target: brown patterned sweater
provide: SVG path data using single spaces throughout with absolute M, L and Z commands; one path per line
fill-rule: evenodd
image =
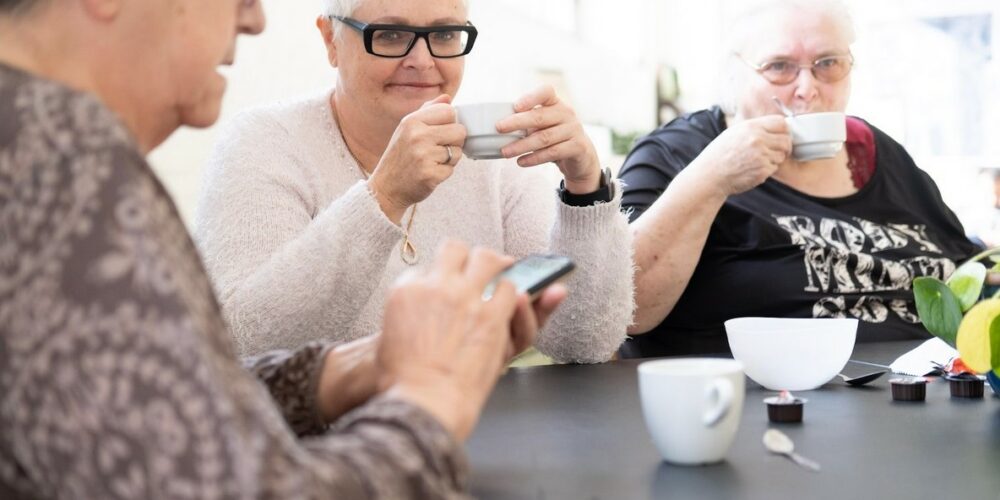
M 240 365 L 197 253 L 173 205 L 119 120 L 95 98 L 0 64 L 0 422 L 0 498 L 144 499 L 149 498 L 428 498 L 463 496 L 467 464 L 459 444 L 430 416 L 412 405 L 379 397 L 340 419 L 331 430 L 320 425 L 313 394 L 326 346 L 312 344 L 293 352 L 270 353 Z

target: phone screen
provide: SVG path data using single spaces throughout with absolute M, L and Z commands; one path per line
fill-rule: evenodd
M 483 299 L 488 300 L 492 296 L 499 279 L 505 279 L 510 280 L 519 293 L 527 293 L 533 297 L 560 278 L 572 271 L 575 266 L 568 257 L 557 255 L 530 255 L 521 259 L 499 274 L 494 280 L 490 282 L 484 290 Z

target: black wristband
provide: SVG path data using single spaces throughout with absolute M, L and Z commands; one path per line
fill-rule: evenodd
M 574 194 L 565 189 L 565 181 L 561 181 L 558 191 L 559 196 L 562 202 L 567 205 L 577 207 L 582 207 L 591 206 L 600 203 L 605 203 L 610 202 L 614 198 L 613 183 L 611 180 L 610 168 L 603 169 L 599 188 L 594 192 L 583 194 Z

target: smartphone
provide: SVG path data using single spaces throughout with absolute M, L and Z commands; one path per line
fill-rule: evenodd
M 575 266 L 570 258 L 559 255 L 551 255 L 533 254 L 522 258 L 500 273 L 485 288 L 483 294 L 483 300 L 488 300 L 492 297 L 496 287 L 501 279 L 506 279 L 512 282 L 519 293 L 527 293 L 533 301 L 544 289 L 572 272 Z

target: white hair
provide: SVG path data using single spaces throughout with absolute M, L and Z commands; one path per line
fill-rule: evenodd
M 321 0 L 323 7 L 323 14 L 329 16 L 336 16 L 347 17 L 351 16 L 356 9 L 363 0 Z
M 834 23 L 841 38 L 849 45 L 853 43 L 856 37 L 853 21 L 848 8 L 841 0 L 762 0 L 746 4 L 730 19 L 726 33 L 719 91 L 719 103 L 725 114 L 734 115 L 738 113 L 738 101 L 740 92 L 745 86 L 748 73 L 740 56 L 760 33 L 762 29 L 767 29 L 765 23 L 779 14 L 792 12 L 800 16 L 813 16 L 828 19 Z
M 322 8 L 322 14 L 328 16 L 351 17 L 364 0 L 321 0 Z M 334 27 L 334 36 L 340 37 L 345 30 Z M 468 6 L 468 0 L 462 0 L 464 5 Z
M 336 16 L 347 17 L 351 16 L 354 12 L 364 0 L 321 0 L 323 8 L 323 14 L 330 16 Z M 463 4 L 468 5 L 468 0 L 462 0 Z

